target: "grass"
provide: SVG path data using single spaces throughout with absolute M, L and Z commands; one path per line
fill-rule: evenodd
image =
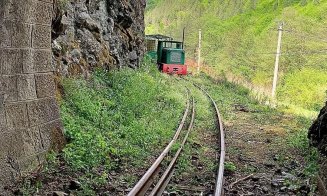
M 291 136 L 288 139 L 288 145 L 293 148 L 295 149 L 299 149 L 303 154 L 306 162 L 306 167 L 304 171 L 305 176 L 314 177 L 318 174 L 319 169 L 319 165 L 317 163 L 318 157 L 319 159 L 319 154 L 317 150 L 309 145 L 307 137 L 307 131 L 306 129 L 302 129 L 297 132 L 288 134 Z M 304 123 L 308 125 L 310 124 L 308 123 Z
M 216 129 L 213 109 L 207 97 L 198 89 L 189 82 L 181 79 L 179 82 L 182 86 L 186 86 L 190 90 L 191 94 L 195 101 L 195 119 L 193 128 L 185 145 L 182 153 L 178 160 L 174 178 L 167 190 L 168 192 L 177 191 L 178 194 L 182 194 L 179 189 L 178 186 L 198 186 L 199 182 L 209 190 L 215 180 L 212 174 L 216 172 L 217 166 L 216 154 L 217 152 L 217 139 L 215 139 L 218 133 Z M 175 182 L 180 182 L 177 187 Z
M 282 147 L 285 154 L 280 154 L 279 157 L 289 156 L 290 151 L 300 154 L 304 159 L 303 166 L 304 170 L 303 172 L 307 177 L 314 178 L 318 170 L 318 154 L 316 149 L 309 146 L 309 142 L 307 136 L 308 129 L 312 123 L 312 119 L 298 115 L 294 115 L 284 112 L 285 108 L 283 107 L 271 108 L 267 106 L 259 104 L 257 100 L 253 99 L 250 91 L 244 88 L 225 81 L 216 81 L 205 75 L 189 79 L 205 87 L 215 100 L 222 114 L 224 122 L 240 118 L 234 114 L 234 105 L 241 105 L 247 108 L 251 111 L 251 117 L 253 121 L 260 125 L 270 124 L 276 126 L 282 125 L 286 131 L 286 138 L 280 138 L 278 144 Z M 244 169 L 248 172 L 255 172 L 255 168 L 249 166 Z M 291 116 L 291 120 L 284 120 L 281 124 L 281 119 L 283 119 L 284 115 Z M 238 149 L 227 149 L 231 153 L 239 153 Z M 227 167 L 233 170 L 233 163 L 228 163 Z M 285 160 L 279 160 L 284 163 L 285 165 Z
M 98 70 L 87 80 L 80 78 L 63 79 L 64 94 L 61 101 L 61 112 L 68 144 L 60 155 L 50 154 L 48 158 L 48 165 L 44 167 L 43 175 L 59 175 L 59 178 L 70 178 L 74 176 L 82 183 L 82 189 L 73 193 L 80 195 L 95 195 L 107 188 L 109 182 L 114 187 L 121 186 L 130 187 L 139 179 L 139 175 L 148 167 L 152 159 L 157 156 L 172 137 L 184 110 L 186 103 L 186 93 L 184 86 L 189 88 L 196 101 L 196 118 L 194 128 L 185 146 L 183 155 L 179 160 L 177 174 L 193 173 L 199 169 L 189 161 L 191 156 L 196 155 L 205 169 L 204 174 L 208 174 L 208 183 L 212 178 L 212 174 L 216 169 L 216 161 L 213 157 L 217 151 L 217 143 L 207 142 L 204 136 L 213 137 L 217 133 L 212 107 L 204 94 L 189 82 L 181 80 L 177 86 L 175 78 L 158 72 L 155 66 L 146 62 L 139 70 L 124 69 L 108 73 L 103 70 Z M 218 105 L 225 121 L 237 118 L 233 111 L 236 104 L 240 104 L 254 112 L 253 117 L 258 123 L 265 122 L 265 115 L 273 116 L 282 114 L 278 110 L 263 106 L 251 98 L 249 90 L 225 81 L 217 81 L 205 75 L 201 75 L 197 77 L 187 77 L 187 79 L 204 86 L 214 98 Z M 307 163 L 307 174 L 315 174 L 316 153 L 308 147 L 305 128 L 300 131 L 289 132 L 288 145 L 294 148 L 300 148 Z M 22 188 L 25 195 L 31 195 L 42 192 L 46 187 L 41 178 L 35 182 L 26 180 Z M 307 118 L 298 118 L 294 124 L 308 126 L 310 122 Z M 230 162 L 225 165 L 232 171 L 238 169 L 235 163 Z M 68 168 L 66 174 L 58 174 L 58 169 L 64 165 Z M 173 148 L 173 153 L 179 146 L 178 142 Z M 247 168 L 251 172 L 255 168 Z M 231 150 L 237 154 L 237 149 Z
M 165 145 L 171 138 L 185 104 L 185 91 L 180 91 L 167 76 L 158 74 L 156 70 L 146 66 L 137 71 L 128 69 L 107 73 L 103 71 L 96 72 L 89 81 L 79 80 L 65 80 L 63 83 L 65 90 L 64 100 L 61 105 L 63 119 L 65 126 L 67 136 L 70 142 L 64 150 L 63 155 L 68 164 L 75 169 L 90 172 L 92 169 L 105 166 L 108 171 L 114 170 L 119 171 L 125 167 L 138 167 L 143 166 L 148 157 Z M 136 180 L 131 180 L 131 184 Z
M 237 168 L 233 162 L 225 162 L 225 163 L 224 167 L 225 165 L 225 170 L 230 172 L 234 172 L 238 169 Z
M 118 167 L 118 160 L 125 159 L 136 160 L 136 158 L 145 157 L 153 150 L 156 145 L 162 145 L 170 138 L 177 123 L 178 117 L 180 115 L 184 105 L 183 91 L 178 91 L 169 85 L 170 81 L 158 74 L 155 76 L 144 74 L 144 70 L 135 71 L 127 69 L 119 72 L 107 73 L 100 71 L 96 72 L 89 81 L 79 80 L 66 80 L 63 82 L 65 90 L 65 98 L 61 105 L 62 115 L 66 130 L 66 135 L 71 142 L 67 146 L 64 151 L 65 160 L 75 169 L 83 169 L 87 170 L 102 165 L 106 165 L 109 169 Z M 129 164 L 134 165 L 138 163 L 133 161 Z M 130 162 L 127 160 L 123 160 L 123 162 Z
M 251 94 L 249 90 L 245 88 L 226 81 L 220 80 L 215 80 L 203 74 L 199 77 L 195 78 L 190 78 L 192 81 L 205 87 L 206 90 L 214 97 L 216 102 L 219 107 L 221 113 L 225 120 L 235 117 L 232 111 L 235 109 L 235 105 L 239 104 L 245 107 L 260 111 L 265 111 L 267 112 L 272 110 L 269 107 L 260 105 L 257 100 L 251 98 Z
M 60 103 L 61 114 L 65 129 L 65 133 L 68 143 L 60 156 L 70 172 L 79 174 L 79 180 L 83 186 L 82 190 L 75 194 L 82 195 L 95 195 L 94 187 L 103 186 L 109 182 L 108 177 L 111 171 L 122 174 L 121 179 L 131 186 L 137 180 L 136 173 L 124 171 L 129 168 L 142 168 L 148 166 L 147 161 L 162 149 L 172 137 L 186 105 L 186 89 L 174 86 L 175 80 L 158 72 L 155 66 L 146 61 L 140 69 L 134 70 L 128 68 L 107 73 L 103 70 L 98 70 L 87 80 L 80 78 L 63 79 L 64 94 Z M 49 171 L 62 164 L 56 156 L 49 156 Z

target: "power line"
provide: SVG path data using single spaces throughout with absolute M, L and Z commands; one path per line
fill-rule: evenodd
M 323 50 L 312 51 L 298 52 L 282 52 L 279 54 L 283 56 L 292 55 L 303 55 L 316 54 L 320 54 L 327 55 L 327 49 L 323 49 Z M 266 52 L 261 53 L 247 53 L 244 55 L 276 55 L 279 53 L 273 52 Z
M 309 55 L 313 54 L 312 55 L 316 54 L 327 55 L 327 49 L 323 49 L 319 50 L 315 50 L 299 52 L 291 52 L 285 51 L 287 52 L 281 52 L 280 55 L 285 56 L 303 55 Z M 244 54 L 240 54 L 243 55 L 247 56 L 252 55 L 277 55 L 277 53 L 275 52 L 248 52 Z M 241 53 L 237 53 L 235 55 L 237 56 Z
M 327 49 L 319 51 L 313 51 L 297 52 L 289 52 L 284 54 L 285 56 L 285 54 L 288 55 L 312 55 L 310 54 L 315 55 L 319 54 L 322 55 L 327 55 Z M 281 54 L 283 55 L 283 53 Z
M 320 40 L 318 41 L 326 42 L 327 44 L 327 39 L 326 39 L 313 35 L 306 34 L 300 33 L 296 31 L 292 30 L 284 29 L 283 31 L 288 33 L 304 38 L 308 38 L 306 39 L 310 38 L 316 40 Z M 272 28 L 271 30 L 273 30 Z
M 299 33 L 294 31 L 288 30 L 283 30 L 294 35 L 304 38 L 310 38 L 318 41 L 325 42 L 327 43 L 327 39 L 326 39 L 319 37 L 311 35 L 307 35 Z

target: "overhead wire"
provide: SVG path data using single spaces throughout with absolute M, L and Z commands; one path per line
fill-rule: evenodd
M 308 39 L 309 38 L 316 40 L 323 41 L 321 42 L 326 42 L 327 44 L 327 39 L 325 39 L 321 37 L 314 35 L 312 35 L 301 33 L 300 32 L 289 29 L 284 29 L 281 31 L 286 32 L 297 36 Z M 279 31 L 278 30 L 270 28 L 269 30 L 275 31 Z
M 314 50 L 302 52 L 283 52 L 279 54 L 282 56 L 286 56 L 303 55 L 327 55 L 327 49 L 323 49 L 319 50 Z M 294 35 L 304 38 L 309 38 L 321 41 L 327 43 L 327 39 L 323 39 L 323 38 L 312 35 L 304 34 L 300 33 L 296 31 L 287 29 L 283 29 L 282 31 L 287 32 Z M 277 53 L 275 52 L 260 52 L 256 53 L 247 53 L 247 55 L 277 55 Z M 275 29 L 274 29 L 270 29 L 268 30 L 279 31 Z
M 281 52 L 280 55 L 283 56 L 287 56 L 302 55 L 319 54 L 323 55 L 327 55 L 327 49 L 323 49 L 325 50 L 314 51 L 298 52 Z M 269 53 L 247 53 L 247 55 L 251 54 L 256 55 L 276 55 L 279 53 L 273 52 Z
M 314 50 L 310 50 L 299 52 L 288 52 L 290 51 L 282 52 L 279 54 L 282 56 L 292 56 L 301 55 L 305 56 L 316 55 L 327 55 L 327 47 L 326 49 Z M 323 38 L 312 35 L 304 34 L 300 33 L 296 31 L 287 29 L 283 29 L 284 32 L 287 32 L 296 36 L 298 36 L 304 38 L 309 38 L 321 41 L 327 43 L 327 39 L 323 39 Z M 273 52 L 248 52 L 244 54 L 242 54 L 249 58 L 252 57 L 254 56 L 252 55 L 276 55 L 279 53 Z M 226 57 L 226 55 L 224 59 L 227 59 L 232 57 Z M 271 30 L 277 31 L 276 29 L 268 29 Z
M 327 39 L 326 39 L 319 37 L 311 35 L 305 34 L 300 33 L 293 30 L 289 30 L 285 29 L 282 31 L 287 32 L 294 35 L 304 38 L 308 39 L 309 38 L 316 40 L 317 40 L 327 43 Z

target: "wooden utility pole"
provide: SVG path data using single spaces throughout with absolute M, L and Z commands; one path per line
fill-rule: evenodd
M 277 84 L 278 78 L 279 62 L 281 54 L 281 47 L 282 39 L 283 25 L 284 25 L 282 21 L 279 25 L 278 32 L 278 40 L 276 56 L 275 64 L 274 75 L 272 90 L 272 98 L 275 99 L 276 93 Z
M 197 67 L 198 65 L 197 70 L 198 74 L 200 73 L 201 59 L 201 51 L 202 37 L 202 32 L 200 28 L 199 30 L 199 36 L 198 51 L 198 58 Z

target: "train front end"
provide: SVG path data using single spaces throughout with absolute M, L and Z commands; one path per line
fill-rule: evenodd
M 157 53 L 158 57 L 157 57 L 159 69 L 164 73 L 171 74 L 183 75 L 187 75 L 187 67 L 185 64 L 185 52 L 183 49 L 183 44 L 182 42 L 172 41 L 159 41 L 158 45 L 158 49 Z

